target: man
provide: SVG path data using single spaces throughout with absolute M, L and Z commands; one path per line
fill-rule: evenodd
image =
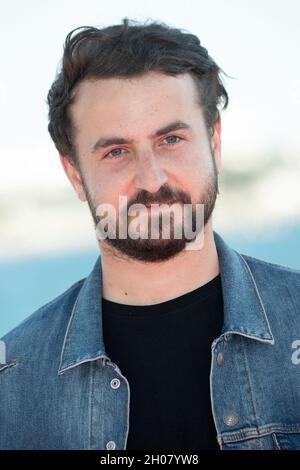
M 0 368 L 1 394 L 0 445 L 1 449 L 171 449 L 175 450 L 226 449 L 300 449 L 300 335 L 299 298 L 300 272 L 236 253 L 212 228 L 212 214 L 218 192 L 218 176 L 221 166 L 221 121 L 218 105 L 227 106 L 228 96 L 220 78 L 221 70 L 195 36 L 161 23 L 133 24 L 125 19 L 122 24 L 101 29 L 86 27 L 71 32 L 66 39 L 62 67 L 48 94 L 49 112 L 49 131 L 59 153 L 63 168 L 81 201 L 87 201 L 93 218 L 101 253 L 90 275 L 38 310 L 4 338 L 7 360 Z M 183 208 L 192 206 L 191 231 L 178 238 L 175 233 L 187 218 Z M 142 218 L 131 207 L 145 208 Z M 174 211 L 168 221 L 164 216 L 174 204 Z M 198 224 L 198 207 L 202 209 L 202 224 Z M 156 238 L 150 230 L 151 222 L 158 230 Z M 170 229 L 168 238 L 163 236 L 166 223 Z

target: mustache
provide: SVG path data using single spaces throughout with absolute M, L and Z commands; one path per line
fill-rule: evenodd
M 169 188 L 165 188 L 161 187 L 159 192 L 155 194 L 151 194 L 144 190 L 140 191 L 138 195 L 133 200 L 128 203 L 128 207 L 134 204 L 141 204 L 148 205 L 156 203 L 171 203 L 181 202 L 185 204 L 191 203 L 191 199 L 190 196 L 182 191 L 173 191 Z

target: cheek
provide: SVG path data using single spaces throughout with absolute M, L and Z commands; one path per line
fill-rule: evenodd
M 180 175 L 181 181 L 180 179 L 181 185 L 185 185 L 186 190 L 190 195 L 193 201 L 198 201 L 199 195 L 206 191 L 208 183 L 211 179 L 213 169 L 210 155 L 205 156 L 205 159 L 199 152 L 193 154 L 188 160 L 185 166 L 182 170 Z
M 183 159 L 182 158 L 181 173 L 186 176 L 184 178 L 189 178 L 191 182 L 194 181 L 198 181 L 206 175 L 208 171 L 207 168 L 207 163 L 205 163 L 205 160 L 202 155 L 198 152 L 189 152 L 189 155 L 185 155 Z
M 94 200 L 99 204 L 108 204 L 112 206 L 118 210 L 120 197 L 128 195 L 127 194 L 123 181 L 122 184 L 118 181 L 109 180 L 105 178 L 102 177 L 94 180 L 93 184 Z
M 204 179 L 209 177 L 211 174 L 213 170 L 213 157 L 210 152 L 208 148 L 206 150 L 206 148 L 202 150 L 204 151 L 199 151 L 190 156 L 190 166 L 193 170 L 193 174 L 198 178 Z

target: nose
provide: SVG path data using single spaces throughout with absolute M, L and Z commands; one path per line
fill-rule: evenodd
M 151 154 L 144 157 L 140 158 L 137 164 L 137 170 L 135 180 L 135 184 L 136 188 L 146 190 L 146 191 L 156 193 L 160 188 L 160 187 L 168 181 L 168 178 L 164 171 L 160 167 L 159 163 L 153 154 Z

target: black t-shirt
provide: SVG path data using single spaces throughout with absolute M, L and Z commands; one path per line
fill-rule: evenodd
M 104 344 L 109 358 L 116 363 L 130 384 L 130 406 L 129 431 L 126 449 L 161 450 L 165 449 L 184 450 L 219 449 L 211 410 L 210 391 L 211 343 L 220 335 L 223 323 L 223 301 L 220 274 L 209 282 L 202 286 L 177 298 L 154 305 L 136 306 L 121 304 L 102 298 Z

